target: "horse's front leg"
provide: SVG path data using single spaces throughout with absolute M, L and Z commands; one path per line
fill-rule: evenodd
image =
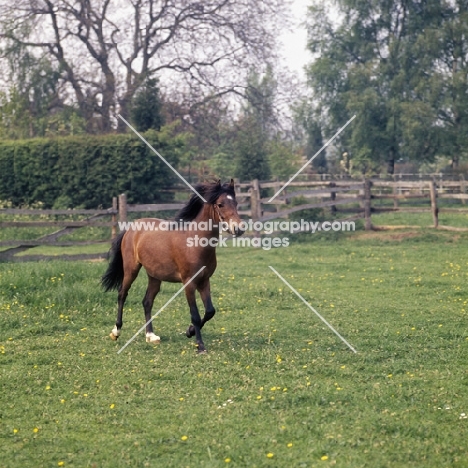
M 207 280 L 197 287 L 204 305 L 205 311 L 204 317 L 201 322 L 201 327 L 202 329 L 206 322 L 213 318 L 216 312 L 211 299 L 210 284 L 209 280 Z M 190 338 L 195 335 L 195 329 L 193 325 L 190 325 L 186 332 L 186 336 Z
M 196 290 L 196 286 L 191 283 L 185 288 L 185 292 L 188 304 L 190 309 L 191 321 L 194 330 L 194 334 L 196 338 L 197 347 L 200 354 L 206 351 L 202 338 L 201 333 L 202 321 L 198 309 L 196 302 L 196 298 L 195 294 Z

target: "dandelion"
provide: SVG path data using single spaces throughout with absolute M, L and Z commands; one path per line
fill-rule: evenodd
M 64 404 L 66 400 L 65 399 L 61 399 L 60 402 L 62 404 Z
M 274 454 L 270 452 L 266 454 L 267 458 L 271 458 L 270 459 L 274 457 Z
M 258 401 L 259 400 L 263 398 L 261 397 L 263 396 L 259 395 L 256 397 Z
M 179 401 L 183 401 L 184 399 L 185 398 L 181 397 L 180 396 Z
M 45 387 L 45 390 L 50 390 L 51 388 L 49 385 Z
M 58 466 L 63 466 L 66 464 L 62 461 L 59 461 L 58 464 Z
M 185 435 L 181 437 L 182 442 L 183 441 L 186 441 L 188 438 L 189 437 Z
M 14 434 L 18 433 L 18 429 L 14 428 L 13 431 Z
M 226 458 L 224 461 L 227 463 L 230 463 L 231 461 L 231 459 L 230 458 Z
M 34 433 L 38 433 L 39 431 L 39 430 L 36 426 L 33 430 Z
M 326 455 L 325 455 L 321 457 L 321 460 L 324 461 L 328 460 L 328 456 Z
M 115 404 L 113 402 L 110 406 L 110 409 L 114 409 L 115 408 Z
M 293 443 L 288 443 L 287 446 L 289 448 L 291 448 L 293 445 Z

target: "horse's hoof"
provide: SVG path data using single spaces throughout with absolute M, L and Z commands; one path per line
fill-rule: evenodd
M 146 336 L 146 342 L 152 344 L 159 344 L 160 342 L 160 337 L 156 335 L 153 333 L 147 333 Z
M 187 330 L 186 333 L 187 338 L 191 338 L 191 337 L 195 336 L 195 329 L 193 325 L 190 325 Z
M 204 346 L 204 344 L 198 343 L 197 344 L 197 350 L 198 354 L 203 354 L 207 353 L 207 351 Z
M 117 340 L 121 333 L 121 329 L 118 328 L 117 325 L 115 325 L 110 334 L 111 335 L 109 335 L 112 340 L 115 341 Z

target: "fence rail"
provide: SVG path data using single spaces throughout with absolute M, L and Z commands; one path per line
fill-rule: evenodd
M 441 207 L 437 200 L 451 200 L 465 205 L 468 198 L 467 183 L 462 177 L 459 181 L 434 178 L 430 180 L 407 180 L 395 176 L 394 180 L 366 179 L 362 181 L 350 180 L 295 181 L 289 184 L 280 195 L 269 203 L 270 196 L 260 196 L 268 189 L 278 191 L 285 183 L 277 181 L 253 181 L 249 184 L 239 184 L 239 195 L 245 196 L 247 190 L 250 196 L 251 215 L 253 220 L 266 221 L 287 216 L 295 212 L 307 209 L 318 208 L 329 209 L 334 214 L 355 214 L 354 219 L 364 218 L 366 230 L 374 229 L 372 222 L 372 214 L 389 212 L 432 213 L 433 227 L 444 229 L 461 230 L 465 228 L 454 228 L 447 226 L 439 226 L 439 212 L 468 213 L 468 208 L 449 208 L 445 206 Z M 393 201 L 393 206 L 376 206 L 377 201 Z M 405 201 L 414 205 L 423 205 L 419 207 L 401 205 Z M 302 199 L 302 203 L 292 206 L 297 199 Z
M 47 256 L 35 255 L 18 256 L 18 254 L 35 247 L 44 246 L 67 247 L 76 247 L 103 244 L 109 244 L 110 240 L 116 236 L 119 221 L 127 221 L 127 213 L 151 213 L 178 210 L 184 205 L 180 203 L 172 203 L 137 205 L 127 204 L 127 196 L 123 194 L 113 198 L 112 208 L 97 210 L 74 209 L 70 210 L 36 209 L 26 209 L 10 208 L 0 209 L 0 216 L 7 215 L 38 217 L 38 220 L 10 220 L 0 221 L 0 228 L 60 228 L 58 230 L 33 240 L 0 240 L 0 247 L 10 247 L 0 251 L 0 261 L 25 261 L 49 258 Z M 62 237 L 68 235 L 83 227 L 100 227 L 109 228 L 109 236 L 107 241 L 98 240 L 94 241 L 57 241 Z M 81 254 L 60 256 L 60 258 L 73 259 L 97 259 L 106 257 L 106 254 Z M 44 219 L 44 217 L 63 216 L 70 218 L 84 216 L 84 220 L 64 219 Z M 111 221 L 103 221 L 102 218 L 111 216 Z
M 285 182 L 254 180 L 248 183 L 236 183 L 236 190 L 240 215 L 250 217 L 255 221 L 267 221 L 284 218 L 299 211 L 319 208 L 328 210 L 335 215 L 349 215 L 342 220 L 364 219 L 365 229 L 386 229 L 390 226 L 372 226 L 372 214 L 395 212 L 420 213 L 432 213 L 432 227 L 457 231 L 468 230 L 464 228 L 439 225 L 439 212 L 468 213 L 466 204 L 468 183 L 464 180 L 445 180 L 439 177 L 428 180 L 407 180 L 395 176 L 394 180 L 368 179 L 359 181 L 350 179 L 293 181 L 270 203 L 270 197 L 284 186 Z M 0 261 L 14 261 L 44 258 L 36 255 L 17 257 L 18 253 L 39 246 L 55 246 L 59 247 L 82 246 L 101 244 L 106 241 L 59 241 L 60 238 L 84 227 L 101 227 L 110 228 L 109 240 L 116 236 L 119 221 L 128 221 L 128 213 L 155 213 L 178 210 L 183 207 L 184 203 L 169 203 L 134 205 L 128 204 L 126 194 L 113 198 L 112 207 L 98 210 L 43 210 L 10 208 L 0 209 L 0 215 L 38 217 L 38 219 L 0 221 L 0 228 L 61 228 L 56 231 L 33 240 L 21 240 L 13 239 L 0 241 L 0 247 L 10 247 L 0 252 Z M 104 258 L 104 254 L 84 254 L 82 255 L 67 255 L 66 258 Z M 450 201 L 461 204 L 461 208 L 452 208 L 441 206 L 438 200 Z M 43 219 L 48 216 L 81 217 L 86 219 Z M 110 222 L 101 218 L 111 216 Z M 414 206 L 402 205 L 405 201 Z M 253 232 L 258 236 L 261 232 Z

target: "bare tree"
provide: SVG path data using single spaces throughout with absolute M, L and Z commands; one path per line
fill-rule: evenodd
M 169 89 L 177 83 L 179 93 L 186 101 L 200 102 L 207 96 L 216 96 L 239 91 L 248 70 L 255 66 L 262 67 L 274 60 L 277 19 L 285 14 L 285 3 L 280 0 L 213 0 L 203 1 L 181 0 L 30 0 L 0 0 L 0 35 L 4 46 L 13 45 L 36 50 L 38 54 L 47 54 L 60 71 L 60 75 L 69 93 L 69 99 L 77 103 L 83 116 L 89 121 L 99 120 L 99 131 L 109 131 L 113 125 L 113 115 L 117 112 L 128 118 L 130 103 L 135 93 L 148 77 L 158 76 L 162 87 Z

